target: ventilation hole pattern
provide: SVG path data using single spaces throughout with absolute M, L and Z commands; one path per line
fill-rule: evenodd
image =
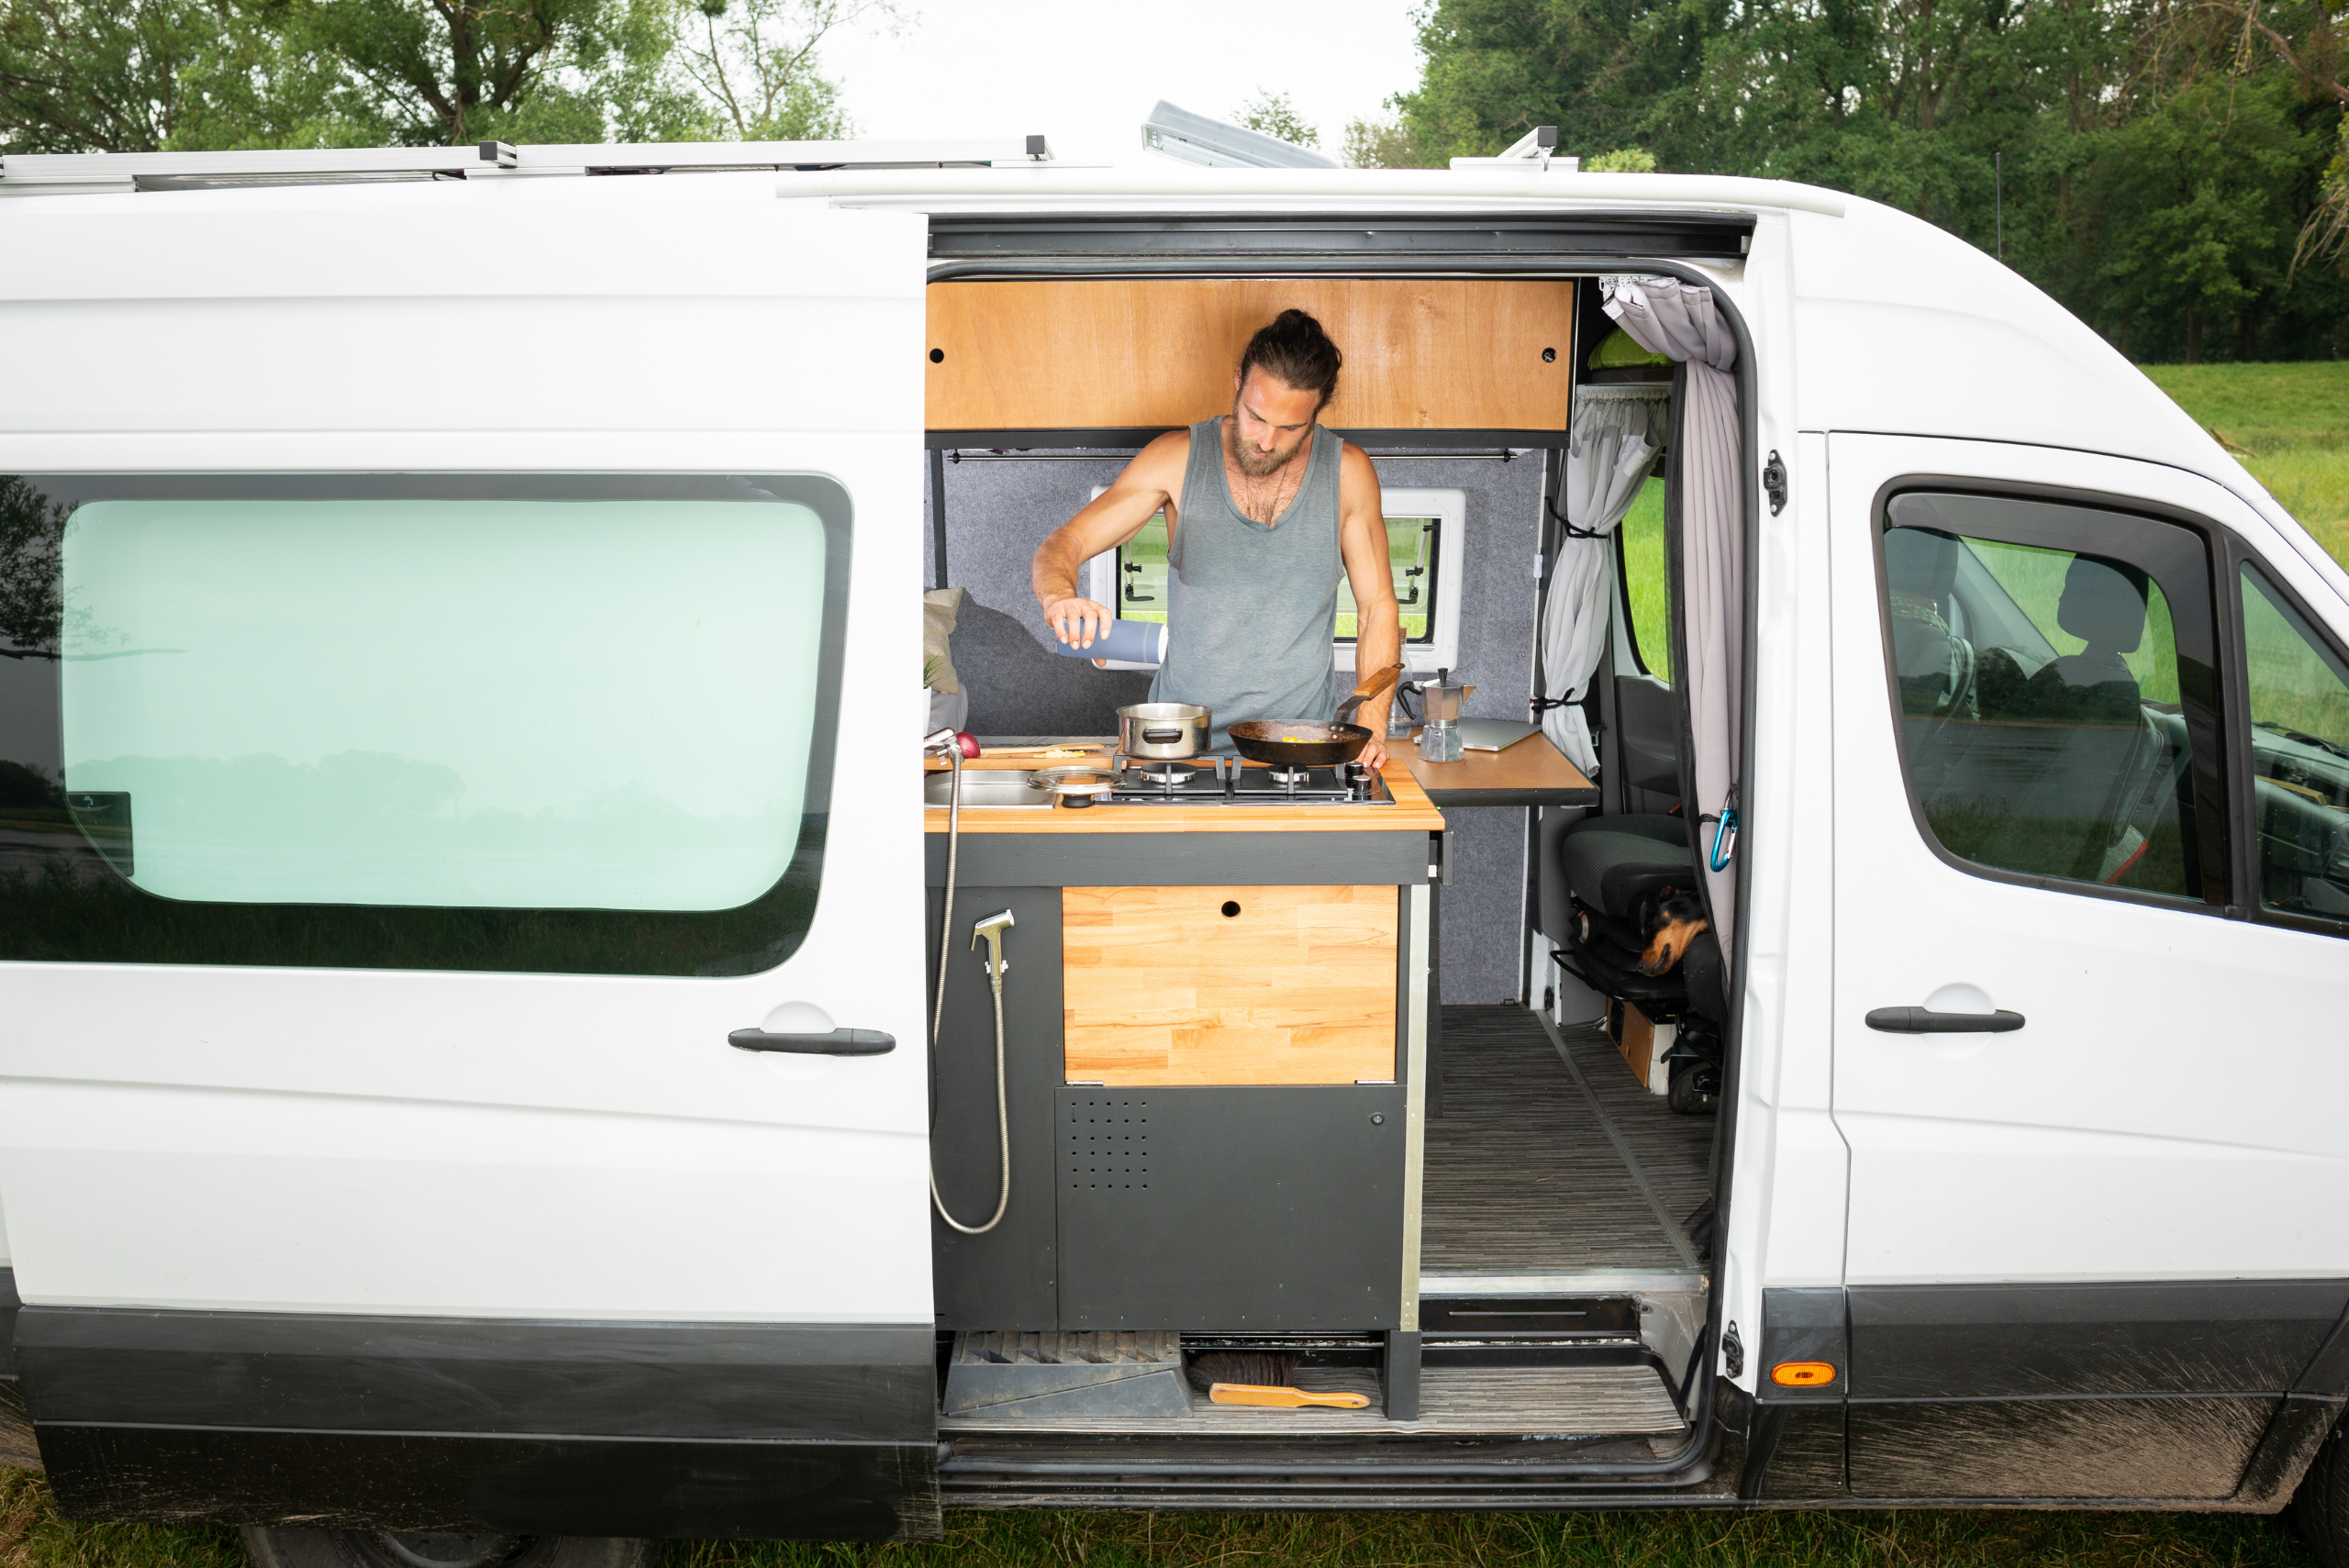
M 1065 1137 L 1063 1167 L 1071 1191 L 1110 1191 L 1148 1190 L 1150 1169 L 1149 1103 L 1146 1099 L 1104 1098 L 1070 1101 Z

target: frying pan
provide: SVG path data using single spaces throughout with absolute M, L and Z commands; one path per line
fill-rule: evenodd
M 1287 766 L 1328 766 L 1353 761 L 1372 739 L 1370 728 L 1348 721 L 1360 705 L 1390 688 L 1405 668 L 1399 662 L 1363 680 L 1339 709 L 1334 723 L 1256 720 L 1234 723 L 1227 729 L 1233 746 L 1246 760 Z

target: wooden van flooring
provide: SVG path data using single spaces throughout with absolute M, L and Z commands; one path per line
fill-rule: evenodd
M 1553 1274 L 1629 1270 L 1692 1271 L 1706 1266 L 1681 1223 L 1707 1198 L 1715 1117 L 1677 1115 L 1635 1080 L 1601 1028 L 1563 1029 L 1564 1056 L 1535 1013 L 1515 1006 L 1449 1006 L 1443 1008 L 1444 1116 L 1427 1121 L 1420 1264 L 1425 1274 Z M 1440 1281 L 1423 1280 L 1423 1295 L 1441 1292 Z
M 1437 1366 L 1424 1368 L 1420 1418 L 1405 1422 L 1390 1421 L 1381 1413 L 1376 1370 L 1369 1367 L 1304 1367 L 1296 1373 L 1297 1386 L 1315 1392 L 1361 1392 L 1372 1399 L 1366 1409 L 1276 1408 L 1215 1405 L 1192 1390 L 1189 1414 L 1160 1418 L 1049 1416 L 1022 1418 L 987 1410 L 940 1418 L 941 1433 L 1120 1433 L 1154 1436 L 1321 1436 L 1410 1435 L 1468 1436 L 1536 1433 L 1571 1436 L 1678 1434 L 1685 1427 L 1669 1391 L 1654 1369 L 1643 1366 L 1517 1368 Z

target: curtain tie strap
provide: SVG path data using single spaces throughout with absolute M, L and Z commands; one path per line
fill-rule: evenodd
M 1544 497 L 1544 507 L 1559 525 L 1564 539 L 1594 539 L 1610 537 L 1611 531 L 1586 529 L 1573 524 L 1553 502 Z

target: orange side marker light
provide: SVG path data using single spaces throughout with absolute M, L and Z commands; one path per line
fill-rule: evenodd
M 1781 1386 L 1809 1388 L 1824 1387 L 1835 1380 L 1836 1371 L 1832 1363 L 1814 1361 L 1796 1361 L 1779 1363 L 1771 1370 L 1772 1382 Z

